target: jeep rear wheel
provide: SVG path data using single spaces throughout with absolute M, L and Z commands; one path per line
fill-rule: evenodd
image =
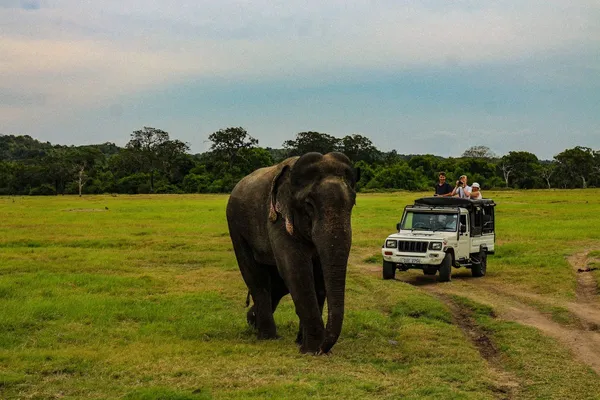
M 393 279 L 395 278 L 396 266 L 393 262 L 383 261 L 383 279 L 386 280 Z
M 473 261 L 471 269 L 473 278 L 474 277 L 481 277 L 485 276 L 486 272 L 487 264 L 487 253 L 483 250 L 481 250 L 477 256 L 477 260 Z
M 452 256 L 450 253 L 446 253 L 446 254 L 439 268 L 439 274 L 438 281 L 441 282 L 447 282 L 451 281 L 452 258 Z

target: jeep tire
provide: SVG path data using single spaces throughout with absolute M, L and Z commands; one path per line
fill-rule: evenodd
M 485 276 L 486 272 L 487 264 L 487 255 L 486 251 L 482 249 L 477 256 L 477 261 L 472 263 L 471 271 L 473 277 L 481 277 Z
M 395 278 L 396 266 L 393 262 L 383 261 L 383 270 L 382 268 L 383 275 L 383 279 L 386 280 L 393 279 Z
M 451 281 L 452 259 L 452 254 L 448 253 L 447 252 L 439 268 L 439 274 L 438 281 L 441 282 L 447 282 Z

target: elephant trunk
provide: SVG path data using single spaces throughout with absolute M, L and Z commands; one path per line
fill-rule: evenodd
M 320 348 L 320 353 L 328 353 L 336 342 L 341 332 L 344 316 L 344 309 L 346 274 L 352 234 L 348 216 L 347 221 L 337 221 L 333 224 L 331 220 L 323 227 L 316 230 L 320 232 L 315 243 L 317 243 L 317 249 L 321 262 L 326 292 L 326 296 L 328 309 L 328 314 L 324 340 Z

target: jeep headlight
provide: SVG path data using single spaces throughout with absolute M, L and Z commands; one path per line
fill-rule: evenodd
M 388 248 L 397 248 L 397 241 L 395 240 L 386 240 L 385 247 Z
M 442 250 L 442 246 L 443 246 L 442 242 L 431 242 L 429 246 L 429 249 L 432 250 Z

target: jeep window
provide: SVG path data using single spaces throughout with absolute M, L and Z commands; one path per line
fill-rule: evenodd
M 461 226 L 465 226 L 466 228 L 467 224 L 467 216 L 465 215 L 460 215 L 460 224 Z
M 471 231 L 472 236 L 480 236 L 482 232 L 482 215 L 483 211 L 481 207 L 476 207 L 473 211 L 473 215 L 471 220 L 472 224 Z
M 442 231 L 455 232 L 457 227 L 457 221 L 458 217 L 456 213 L 437 213 L 423 212 L 407 211 L 402 223 L 401 229 L 412 230 Z
M 489 234 L 494 232 L 494 208 L 492 207 L 483 207 L 482 214 L 482 221 L 483 225 L 482 232 L 485 234 Z

